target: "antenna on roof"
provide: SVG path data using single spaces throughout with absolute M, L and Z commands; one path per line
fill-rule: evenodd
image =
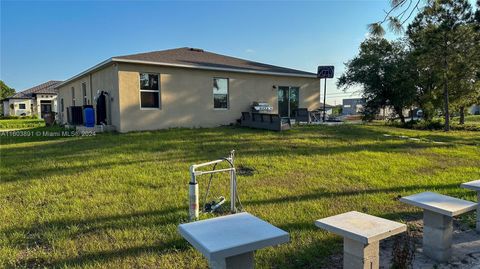
M 188 50 L 192 51 L 199 52 L 204 52 L 204 50 L 199 48 L 191 48 Z

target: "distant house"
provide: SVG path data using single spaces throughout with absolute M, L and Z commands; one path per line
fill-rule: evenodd
M 250 111 L 253 102 L 266 102 L 272 106 L 271 113 L 277 113 L 281 117 L 291 117 L 297 108 L 306 108 L 311 111 L 319 108 L 319 97 L 320 84 L 316 73 L 309 72 L 231 57 L 193 48 L 180 48 L 167 50 L 113 57 L 57 85 L 59 93 L 58 99 L 60 103 L 59 116 L 61 124 L 80 125 L 82 120 L 82 109 L 90 104 L 94 109 L 95 124 L 122 132 L 180 127 L 210 127 L 234 123 L 242 116 L 242 112 Z
M 328 104 L 325 104 L 325 107 L 326 115 L 332 115 L 333 113 L 333 108 L 334 108 L 336 107 Z M 323 114 L 323 107 L 324 109 L 323 103 L 320 103 L 320 107 L 319 107 L 318 111 L 321 111 Z
M 480 115 L 480 105 L 474 105 L 469 108 L 469 113 L 475 115 Z
M 365 105 L 365 99 L 363 98 L 350 98 L 348 99 L 343 99 L 342 102 L 342 114 L 345 115 L 356 115 L 361 114 L 362 109 Z
M 38 115 L 38 119 L 43 118 L 46 113 L 57 112 L 57 91 L 54 87 L 61 81 L 54 81 L 52 80 L 20 92 L 13 95 L 2 100 L 3 108 L 3 116 L 27 116 Z

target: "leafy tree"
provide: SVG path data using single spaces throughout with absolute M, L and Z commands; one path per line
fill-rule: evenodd
M 366 101 L 366 105 L 363 111 L 364 119 L 371 120 L 378 112 L 380 108 L 391 107 L 400 118 L 403 124 L 405 122 L 405 118 L 403 114 L 403 110 L 410 107 L 413 103 L 415 98 L 415 71 L 410 62 L 411 60 L 403 42 L 390 42 L 383 38 L 375 37 L 364 40 L 360 46 L 360 53 L 346 64 L 346 72 L 338 79 L 337 86 L 346 89 L 354 85 L 359 85 L 363 86 L 363 96 Z
M 333 107 L 332 110 L 332 114 L 333 116 L 337 116 L 342 115 L 343 107 L 342 105 L 337 105 Z
M 472 31 L 467 29 L 472 20 L 471 5 L 465 0 L 439 0 L 434 1 L 415 17 L 414 21 L 409 26 L 407 32 L 416 60 L 418 71 L 421 76 L 427 76 L 431 79 L 427 95 L 434 106 L 437 107 L 440 96 L 443 98 L 443 112 L 445 119 L 445 129 L 447 132 L 450 128 L 450 101 L 457 102 L 462 95 L 460 92 L 469 91 L 465 89 L 460 89 L 463 85 L 460 83 L 456 83 L 463 74 L 462 67 L 475 69 L 475 63 L 469 56 L 463 55 L 461 50 L 465 47 L 477 47 L 476 46 L 469 35 Z M 473 75 L 475 72 L 467 72 Z M 458 94 L 453 94 L 456 90 Z M 476 49 L 474 48 L 470 52 L 470 53 Z M 456 97 L 457 99 L 449 100 Z
M 477 9 L 475 15 L 475 19 L 477 24 L 480 25 L 480 0 L 477 0 L 476 5 L 477 5 Z
M 15 94 L 15 89 L 11 88 L 5 84 L 1 79 L 0 82 L 1 88 L 0 95 L 0 99 L 3 99 L 11 96 Z
M 480 101 L 480 35 L 473 23 L 468 25 L 462 26 L 458 29 L 461 35 L 460 39 L 461 45 L 456 48 L 456 57 L 452 57 L 450 61 L 451 63 L 452 83 L 453 85 L 451 93 L 452 98 L 452 107 L 460 113 L 460 124 L 464 124 L 465 114 L 465 109 L 470 106 Z

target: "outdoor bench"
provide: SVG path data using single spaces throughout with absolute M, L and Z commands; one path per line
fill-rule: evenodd
M 370 269 L 379 268 L 379 241 L 386 238 L 406 231 L 406 225 L 404 224 L 354 211 L 349 212 L 317 220 L 314 224 L 318 227 L 339 235 L 344 238 L 344 249 L 343 268 L 355 269 L 359 268 L 364 269 Z
M 447 261 L 451 258 L 452 254 L 451 245 L 452 247 L 453 217 L 475 209 L 478 204 L 471 202 L 431 192 L 424 192 L 418 194 L 402 197 L 400 201 L 423 209 L 423 253 L 429 257 L 440 262 Z
M 478 201 L 477 207 L 476 231 L 480 232 L 480 180 L 476 180 L 474 181 L 473 181 L 461 184 L 461 187 L 464 188 L 476 191 L 477 193 L 477 203 Z
M 216 269 L 249 269 L 254 268 L 254 251 L 263 248 L 289 242 L 289 234 L 282 230 L 248 213 L 245 212 L 183 224 L 179 225 L 179 233 L 191 244 L 206 257 L 211 268 Z

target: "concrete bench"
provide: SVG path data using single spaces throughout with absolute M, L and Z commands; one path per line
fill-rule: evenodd
M 355 268 L 370 269 L 379 268 L 379 241 L 386 238 L 406 231 L 406 225 L 404 224 L 377 217 L 354 211 L 318 220 L 314 223 L 318 227 L 339 235 L 344 238 L 344 253 L 343 268 L 348 268 L 357 269 Z
M 453 223 L 452 221 L 453 217 L 475 209 L 477 205 L 475 203 L 431 192 L 424 192 L 418 194 L 402 197 L 400 201 L 423 209 L 423 253 L 434 260 L 442 262 L 450 259 L 452 255 L 451 247 L 452 243 Z
M 282 230 L 246 212 L 204 220 L 179 225 L 179 231 L 182 236 L 199 251 L 204 255 L 209 262 L 210 268 L 247 269 L 254 268 L 254 250 L 289 242 L 289 234 Z
M 480 231 L 480 180 L 476 180 L 474 181 L 473 181 L 461 184 L 461 187 L 464 188 L 472 190 L 477 192 L 477 203 L 478 201 L 477 208 L 477 212 L 476 229 L 479 233 Z

